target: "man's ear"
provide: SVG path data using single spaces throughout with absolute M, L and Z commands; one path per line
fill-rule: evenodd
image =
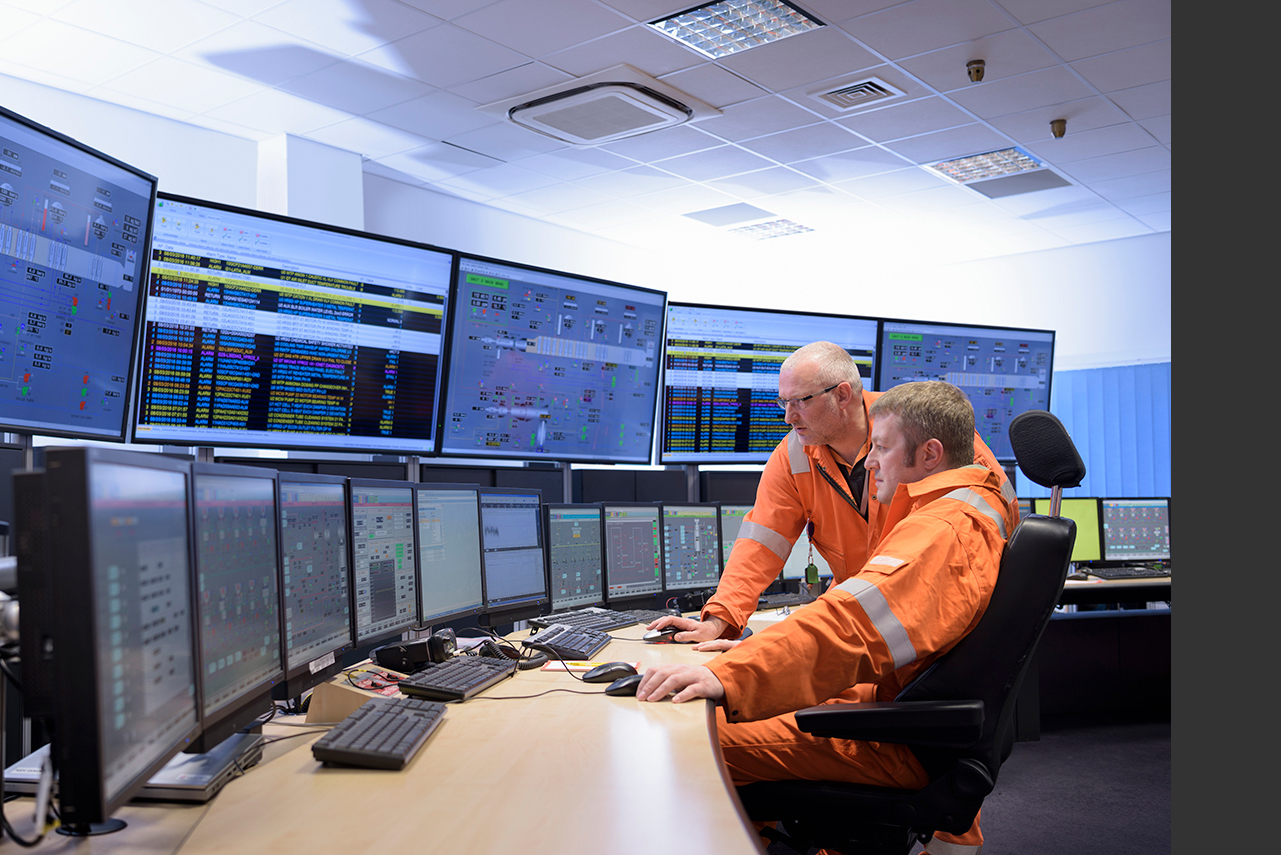
M 936 438 L 930 438 L 919 446 L 920 462 L 930 473 L 946 467 L 946 458 L 941 441 Z

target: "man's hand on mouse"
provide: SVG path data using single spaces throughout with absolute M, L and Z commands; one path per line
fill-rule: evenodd
M 647 626 L 648 630 L 660 629 L 667 626 L 676 626 L 682 631 L 673 637 L 673 641 L 685 643 L 698 642 L 707 642 L 718 638 L 728 627 L 727 622 L 722 619 L 710 616 L 703 621 L 672 616 L 667 616 L 653 621 Z
M 675 693 L 671 700 L 676 703 L 702 698 L 721 700 L 725 694 L 723 685 L 707 667 L 699 665 L 670 664 L 647 668 L 637 689 L 636 698 L 640 701 L 660 701 Z

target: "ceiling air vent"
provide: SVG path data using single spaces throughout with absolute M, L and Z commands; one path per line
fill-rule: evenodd
M 870 78 L 865 80 L 842 86 L 833 90 L 811 94 L 812 97 L 842 111 L 851 110 L 875 103 L 901 97 L 904 93 L 877 78 Z

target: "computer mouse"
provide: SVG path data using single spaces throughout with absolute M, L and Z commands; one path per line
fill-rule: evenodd
M 633 666 L 625 662 L 617 661 L 602 664 L 584 673 L 582 678 L 583 682 L 591 683 L 612 682 L 626 676 L 634 675 L 638 672 Z
M 639 674 L 632 674 L 616 680 L 609 685 L 605 690 L 605 694 L 612 696 L 634 696 L 636 692 L 643 675 Z
M 643 636 L 643 640 L 647 643 L 670 643 L 674 635 L 682 630 L 673 625 L 646 632 Z

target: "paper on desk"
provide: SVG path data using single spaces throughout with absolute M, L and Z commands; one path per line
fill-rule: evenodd
M 598 661 L 591 661 L 571 660 L 567 661 L 555 660 L 544 664 L 540 670 L 567 670 L 573 672 L 578 672 L 590 670 L 606 663 Z M 639 671 L 640 662 L 625 663 L 630 665 L 635 669 Z

